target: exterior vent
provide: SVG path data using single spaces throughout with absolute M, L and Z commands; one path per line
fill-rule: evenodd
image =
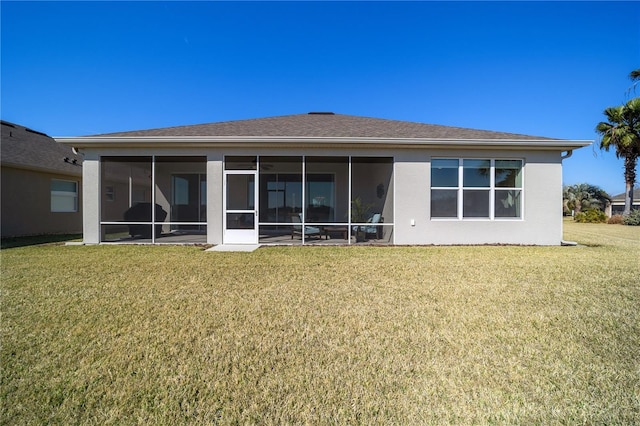
M 335 113 L 333 112 L 309 112 L 308 115 L 335 115 Z

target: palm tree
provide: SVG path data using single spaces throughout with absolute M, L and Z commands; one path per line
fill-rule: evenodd
M 626 186 L 625 207 L 623 215 L 629 215 L 633 201 L 633 189 L 636 178 L 636 169 L 638 157 L 640 154 L 640 98 L 633 98 L 625 104 L 617 107 L 610 107 L 603 111 L 608 121 L 599 123 L 596 127 L 596 132 L 601 135 L 600 148 L 609 151 L 610 147 L 615 147 L 616 157 L 624 159 L 624 173 Z
M 594 208 L 604 210 L 608 202 L 610 202 L 611 198 L 604 190 L 597 186 L 586 183 L 582 183 L 563 187 L 563 202 L 565 211 L 570 211 L 572 210 L 576 213 L 580 213 L 583 209 Z
M 638 83 L 640 83 L 640 68 L 630 72 L 629 77 L 633 83 L 631 87 L 628 92 L 634 91 L 635 93 L 635 89 Z

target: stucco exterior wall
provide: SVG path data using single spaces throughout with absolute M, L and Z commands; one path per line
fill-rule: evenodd
M 219 152 L 209 152 L 207 156 L 207 242 L 210 244 L 222 244 L 223 240 L 223 153 Z
M 275 149 L 263 148 L 240 149 L 192 148 L 184 150 L 166 149 L 149 150 L 140 148 L 102 150 L 101 155 L 207 155 L 207 243 L 220 245 L 223 241 L 223 160 L 225 155 L 314 156 L 363 156 L 394 157 L 393 174 L 389 177 L 375 176 L 376 182 L 388 180 L 387 191 L 395 191 L 384 207 L 385 224 L 394 223 L 392 242 L 400 245 L 447 244 L 498 244 L 559 245 L 562 238 L 562 166 L 559 151 L 482 150 L 406 149 L 356 149 L 344 150 L 336 147 L 329 149 L 307 148 Z M 523 160 L 523 219 L 510 219 L 494 220 L 480 219 L 454 220 L 430 219 L 430 165 L 432 157 L 447 158 L 506 158 Z M 85 243 L 96 243 L 100 241 L 99 212 L 100 171 L 97 151 L 86 150 L 84 166 L 84 223 Z
M 403 152 L 396 156 L 395 175 L 396 201 L 395 244 L 511 244 L 534 245 L 560 245 L 562 237 L 562 174 L 560 153 L 543 151 L 531 152 L 505 151 L 477 151 L 436 150 L 428 152 L 414 151 Z M 430 190 L 431 182 L 430 163 L 432 157 L 445 158 L 508 158 L 524 160 L 523 179 L 523 197 L 524 210 L 522 219 L 500 219 L 496 220 L 480 219 L 430 219 Z
M 98 244 L 101 240 L 100 235 L 100 210 L 101 212 L 100 193 L 101 184 L 100 175 L 100 169 L 99 154 L 92 152 L 86 152 L 83 164 L 83 188 L 82 192 L 83 198 L 83 240 L 85 244 Z
M 51 212 L 51 180 L 56 179 L 77 182 L 80 188 L 80 178 L 66 175 L 46 173 L 29 170 L 2 166 L 1 175 L 1 215 L 0 220 L 2 237 L 25 236 L 32 235 L 78 233 L 82 232 L 82 215 L 81 211 L 82 201 L 81 192 L 79 189 L 78 212 Z

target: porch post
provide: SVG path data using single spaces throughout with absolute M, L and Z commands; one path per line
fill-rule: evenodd
M 85 153 L 82 168 L 82 194 L 83 230 L 83 242 L 86 244 L 99 244 L 101 239 L 100 214 L 100 199 L 101 195 L 100 178 L 100 162 L 99 155 L 92 153 Z
M 223 186 L 223 157 L 222 153 L 209 153 L 207 157 L 207 243 L 219 245 L 223 242 Z

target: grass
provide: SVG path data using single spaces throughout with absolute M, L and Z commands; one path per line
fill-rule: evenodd
M 272 247 L 249 253 L 206 253 L 197 247 L 103 246 L 32 246 L 2 250 L 2 291 L 0 419 L 3 424 L 580 424 L 640 424 L 640 227 L 565 223 L 565 239 L 582 243 L 577 247 Z
M 73 240 L 78 241 L 82 241 L 82 234 L 58 234 L 54 235 L 46 234 L 47 235 L 42 235 L 23 237 L 7 237 L 1 239 L 0 245 L 1 249 L 44 244 L 51 244 L 71 241 Z

